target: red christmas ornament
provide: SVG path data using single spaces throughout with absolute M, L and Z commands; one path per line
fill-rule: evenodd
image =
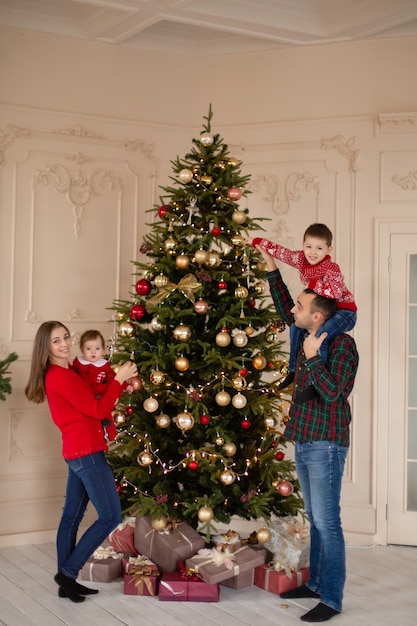
M 197 470 L 198 468 L 198 462 L 194 460 L 193 460 L 188 463 L 188 468 L 193 471 Z
M 279 461 L 283 460 L 285 456 L 285 455 L 281 450 L 276 453 L 276 459 Z
M 207 425 L 209 423 L 210 419 L 208 415 L 204 414 L 203 413 L 200 417 L 200 424 L 205 425 Z
M 128 405 L 125 409 L 125 414 L 128 415 L 132 415 L 134 411 L 133 407 L 130 405 Z
M 293 484 L 288 481 L 283 480 L 279 485 L 278 488 L 279 493 L 283 496 L 286 497 L 292 494 L 294 490 L 294 488 Z
M 243 377 L 246 377 L 248 373 L 248 370 L 246 368 L 242 368 L 239 372 L 239 375 Z
M 221 329 L 221 333 L 222 332 L 230 334 L 230 329 L 226 327 L 222 327 Z
M 146 309 L 144 305 L 138 304 L 136 304 L 131 307 L 130 312 L 130 317 L 135 321 L 139 321 L 143 319 L 145 317 L 146 313 Z
M 237 201 L 241 198 L 242 194 L 241 188 L 233 187 L 229 189 L 227 193 L 229 199 L 233 201 Z
M 271 442 L 271 447 L 272 449 L 276 448 L 277 444 L 277 443 L 275 440 Z
M 221 290 L 227 289 L 227 285 L 226 281 L 222 280 L 218 282 L 218 288 Z
M 249 429 L 251 425 L 251 422 L 247 419 L 246 418 L 241 421 L 241 427 L 244 429 Z
M 151 283 L 147 280 L 145 279 L 141 279 L 136 282 L 136 283 L 135 287 L 136 291 L 139 295 L 147 295 L 151 292 L 152 287 Z
M 158 210 L 158 214 L 161 219 L 163 218 L 169 213 L 168 208 L 166 205 L 162 205 Z
M 221 228 L 219 227 L 213 227 L 211 233 L 213 234 L 211 235 L 217 236 L 221 234 Z
M 138 391 L 142 389 L 143 384 L 141 378 L 137 376 L 131 378 L 127 381 L 129 385 L 130 385 L 133 387 L 134 391 Z
M 255 299 L 250 299 L 247 301 L 247 305 L 251 308 L 255 308 L 256 304 L 256 303 Z
M 268 363 L 267 361 L 267 367 L 271 369 L 274 367 L 274 366 L 273 362 L 269 361 Z
M 122 495 L 123 490 L 120 484 L 117 480 L 115 480 L 117 493 L 120 495 L 121 493 Z

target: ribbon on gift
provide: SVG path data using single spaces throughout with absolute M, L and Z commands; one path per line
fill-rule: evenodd
M 296 570 L 291 567 L 291 566 L 286 560 L 274 559 L 272 563 L 269 564 L 269 567 L 272 567 L 273 570 L 278 571 L 285 571 L 287 577 L 291 579 L 292 577 L 292 573 Z
M 236 531 L 229 529 L 226 533 L 222 534 L 215 538 L 216 544 L 218 549 L 223 551 L 227 549 L 234 551 L 240 546 L 241 542 L 240 534 Z
M 296 520 L 296 518 L 284 518 L 281 523 L 283 530 L 285 530 L 287 536 L 292 538 L 299 542 L 308 537 L 310 532 L 308 527 Z
M 282 571 L 283 568 L 279 569 L 275 568 L 275 562 L 267 563 L 267 567 L 265 571 L 265 589 L 269 591 L 269 577 L 271 572 L 276 571 Z M 303 582 L 302 572 L 298 570 L 296 571 L 292 571 L 288 572 L 285 570 L 288 577 L 292 580 L 293 574 L 296 574 L 297 582 L 297 587 L 301 586 Z
M 186 568 L 183 562 L 179 561 L 178 565 L 181 575 L 182 578 L 193 581 L 201 581 L 201 576 L 197 574 L 195 568 Z
M 189 589 L 187 584 L 184 589 L 176 589 L 171 585 L 167 581 L 161 580 L 160 585 L 160 587 L 164 587 L 166 589 L 174 596 L 176 595 L 180 595 L 184 596 L 186 601 L 188 600 L 188 593 Z
M 95 550 L 92 556 L 96 560 L 102 560 L 110 558 L 117 559 L 124 557 L 122 553 L 117 553 L 112 546 L 101 546 Z
M 128 574 L 133 577 L 134 583 L 137 589 L 137 595 L 143 595 L 144 586 L 148 589 L 149 595 L 154 596 L 154 590 L 152 585 L 151 576 L 156 574 L 155 568 L 148 565 L 137 565 L 129 568 Z
M 227 550 L 223 551 L 220 551 L 216 548 L 209 549 L 207 548 L 200 549 L 193 558 L 203 558 L 204 560 L 200 563 L 193 565 L 196 573 L 203 567 L 210 564 L 213 564 L 219 567 L 222 566 L 229 570 L 233 569 L 234 576 L 238 575 L 240 570 L 239 566 L 233 563 L 238 552 L 246 548 L 243 547 L 233 553 Z
M 160 288 L 157 294 L 148 299 L 146 305 L 146 309 L 149 311 L 156 308 L 158 304 L 162 303 L 173 291 L 178 290 L 189 300 L 193 303 L 195 303 L 195 292 L 201 290 L 201 285 L 193 274 L 188 274 L 182 278 L 178 284 L 168 282 L 165 286 Z
M 173 534 L 174 530 L 188 543 L 191 548 L 193 547 L 192 541 L 189 540 L 187 536 L 180 531 L 178 527 L 174 528 L 176 529 L 167 530 L 165 527 L 164 531 L 157 531 L 153 529 L 146 533 L 145 537 L 146 539 L 149 535 L 151 536 L 150 543 L 149 551 L 150 557 L 152 557 L 153 541 L 155 536 L 155 532 L 157 534 Z M 181 523 L 179 523 L 179 524 L 175 522 L 176 526 L 181 525 Z
M 135 557 L 131 555 L 128 559 L 127 568 L 127 573 L 130 573 L 129 570 L 131 567 L 140 566 L 144 566 L 144 565 L 156 567 L 156 566 L 148 557 L 141 555 L 139 555 Z

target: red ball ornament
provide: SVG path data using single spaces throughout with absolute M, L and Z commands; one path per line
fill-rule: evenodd
M 123 490 L 120 484 L 116 479 L 115 481 L 117 493 L 120 494 L 118 495 L 122 494 Z
M 163 218 L 169 213 L 168 208 L 166 205 L 162 205 L 158 210 L 158 215 L 161 219 Z
M 135 321 L 139 321 L 143 319 L 145 317 L 146 313 L 146 309 L 144 305 L 138 304 L 136 304 L 131 307 L 130 311 L 130 315 L 131 319 Z
M 242 193 L 241 189 L 236 187 L 233 187 L 229 189 L 227 193 L 229 199 L 233 201 L 237 201 L 241 199 Z
M 256 304 L 256 303 L 255 299 L 250 299 L 247 301 L 247 305 L 251 308 L 255 308 Z
M 268 363 L 267 361 L 267 367 L 271 369 L 273 369 L 274 365 L 273 362 L 269 361 Z
M 286 497 L 292 494 L 294 490 L 294 488 L 293 484 L 288 481 L 285 481 L 285 480 L 280 483 L 278 487 L 278 491 L 282 496 Z
M 226 281 L 222 280 L 218 282 L 218 288 L 221 290 L 227 289 L 227 285 Z
M 136 283 L 135 287 L 136 291 L 139 295 L 147 295 L 151 292 L 152 287 L 151 283 L 147 280 L 145 279 L 141 279 L 136 282 Z
M 128 415 L 132 415 L 134 411 L 133 407 L 130 405 L 128 405 L 125 409 L 125 414 Z
M 277 443 L 275 440 L 271 442 L 271 447 L 272 449 L 276 448 L 277 444 Z
M 285 455 L 281 450 L 276 453 L 276 459 L 279 461 L 283 460 L 285 456 Z
M 242 368 L 239 372 L 239 375 L 243 377 L 246 377 L 248 373 L 248 370 L 246 368 Z
M 221 234 L 221 228 L 219 227 L 213 227 L 211 231 L 212 235 L 217 236 Z
M 200 424 L 204 425 L 208 425 L 208 424 L 210 420 L 209 416 L 206 414 L 202 414 L 200 417 Z
M 194 460 L 193 460 L 188 463 L 188 468 L 193 471 L 197 470 L 198 468 L 198 462 Z
M 247 429 L 249 429 L 251 425 L 251 422 L 247 419 L 243 419 L 241 422 L 241 427 L 246 430 Z
M 129 383 L 128 384 L 132 386 L 134 391 L 138 391 L 142 389 L 143 384 L 141 378 L 137 376 L 130 378 L 127 382 Z

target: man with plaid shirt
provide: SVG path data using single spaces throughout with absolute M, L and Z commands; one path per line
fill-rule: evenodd
M 304 337 L 298 349 L 291 407 L 284 434 L 285 438 L 295 442 L 295 463 L 306 510 L 310 523 L 310 577 L 306 585 L 280 595 L 284 598 L 314 597 L 320 600 L 317 606 L 301 617 L 302 621 L 313 623 L 327 621 L 342 611 L 343 590 L 346 576 L 345 546 L 340 516 L 340 496 L 345 460 L 348 452 L 351 415 L 348 397 L 352 390 L 358 366 L 358 355 L 354 339 L 346 334 L 337 335 L 329 343 L 327 363 L 323 364 L 318 352 L 326 333 L 317 338 L 315 333 L 327 318 L 334 313 L 336 302 L 306 289 L 299 295 L 295 304 L 272 258 L 258 247 L 266 262 L 270 292 L 278 313 L 289 326 L 293 321 L 300 328 L 304 329 Z

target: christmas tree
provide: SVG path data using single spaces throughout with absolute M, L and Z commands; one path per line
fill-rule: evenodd
M 163 528 L 167 518 L 184 520 L 194 527 L 211 531 L 213 521 L 228 523 L 233 514 L 245 519 L 270 519 L 271 515 L 296 515 L 302 504 L 292 460 L 285 458 L 285 442 L 281 436 L 290 399 L 276 389 L 287 365 L 279 332 L 284 328 L 266 292 L 265 267 L 261 256 L 243 241 L 250 231 L 261 230 L 261 219 L 250 219 L 248 207 L 242 206 L 249 194 L 247 187 L 250 177 L 241 173 L 241 161 L 231 156 L 221 137 L 211 131 L 212 114 L 211 106 L 200 136 L 193 139 L 190 153 L 172 161 L 172 186 L 163 187 L 159 205 L 151 209 L 154 218 L 140 251 L 149 258 L 149 263 L 134 262 L 134 290 L 131 301 L 113 302 L 115 328 L 111 348 L 111 361 L 114 368 L 128 358 L 136 360 L 139 375 L 131 381 L 134 392 L 124 397 L 113 413 L 119 435 L 108 456 L 116 477 L 124 511 L 152 515 L 156 528 Z
M 11 377 L 7 375 L 10 374 L 9 367 L 11 363 L 18 359 L 18 355 L 14 352 L 12 352 L 4 360 L 0 360 L 0 400 L 4 401 L 6 398 L 6 394 L 12 394 Z

